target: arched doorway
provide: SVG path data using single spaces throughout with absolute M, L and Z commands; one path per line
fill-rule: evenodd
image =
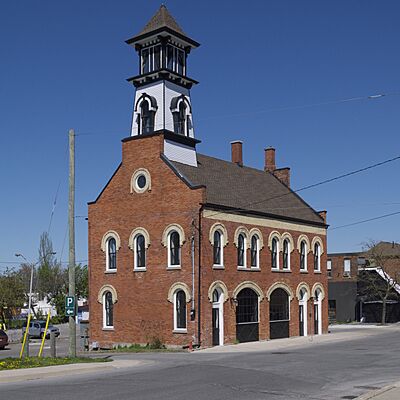
M 277 288 L 271 293 L 270 298 L 270 339 L 284 338 L 289 337 L 289 322 L 290 318 L 289 311 L 289 295 L 285 290 L 281 288 Z
M 223 312 L 224 296 L 223 292 L 220 288 L 216 288 L 213 292 L 212 297 L 212 342 L 213 346 L 222 345 L 224 344 L 224 321 Z
M 299 335 L 302 336 L 307 336 L 308 332 L 307 319 L 307 306 L 308 296 L 307 292 L 305 288 L 302 288 L 299 293 Z
M 249 288 L 243 288 L 238 294 L 236 298 L 237 302 L 236 315 L 236 337 L 239 342 L 259 341 L 259 299 L 257 293 L 253 290 Z
M 317 288 L 314 293 L 314 334 L 318 335 L 322 334 L 322 294 L 321 289 Z

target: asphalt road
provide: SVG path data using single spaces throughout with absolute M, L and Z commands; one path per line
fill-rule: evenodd
M 39 399 L 43 400 L 98 399 L 138 399 L 142 400 L 159 399 L 190 400 L 285 399 L 350 399 L 375 388 L 379 388 L 394 381 L 400 380 L 400 355 L 399 348 L 400 326 L 370 329 L 353 328 L 329 335 L 332 340 L 294 339 L 277 340 L 251 347 L 251 352 L 242 345 L 232 347 L 232 351 L 215 352 L 211 351 L 188 353 L 119 354 L 113 358 L 142 360 L 142 363 L 135 367 L 116 370 L 26 382 L 0 385 L 0 399 Z

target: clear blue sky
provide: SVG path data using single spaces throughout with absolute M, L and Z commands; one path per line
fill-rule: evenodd
M 230 158 L 230 140 L 244 140 L 244 164 L 263 168 L 263 147 L 271 145 L 276 148 L 278 167 L 291 166 L 294 189 L 399 155 L 400 95 L 394 95 L 372 100 L 361 100 L 299 108 L 294 107 L 383 93 L 400 92 L 400 25 L 398 21 L 400 5 L 399 1 L 300 1 L 296 0 L 256 1 L 171 1 L 165 3 L 185 31 L 202 45 L 190 54 L 188 75 L 201 82 L 192 91 L 193 112 L 197 138 L 202 139 L 199 152 L 226 159 Z M 129 135 L 134 89 L 125 79 L 137 73 L 137 55 L 124 41 L 139 32 L 159 7 L 160 1 L 97 0 L 41 1 L 18 0 L 0 5 L 0 118 L 1 146 L 0 269 L 5 267 L 4 261 L 15 261 L 14 252 L 21 252 L 36 261 L 40 233 L 48 229 L 52 206 L 59 183 L 60 187 L 50 233 L 57 255 L 67 261 L 67 240 L 62 253 L 67 221 L 68 176 L 67 151 L 67 130 L 72 127 L 79 133 L 94 133 L 76 138 L 77 176 L 76 216 L 87 216 L 87 201 L 94 200 L 121 160 L 121 139 Z M 301 196 L 316 209 L 328 210 L 328 223 L 334 227 L 400 210 L 400 160 L 373 170 L 304 192 Z M 392 217 L 344 229 L 333 230 L 328 237 L 329 252 L 358 251 L 367 239 L 399 241 L 400 214 Z M 87 224 L 84 218 L 76 218 L 77 260 L 87 260 Z

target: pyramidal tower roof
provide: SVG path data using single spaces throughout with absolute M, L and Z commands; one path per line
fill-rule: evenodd
M 141 44 L 144 40 L 153 36 L 161 33 L 166 32 L 180 39 L 185 43 L 193 47 L 198 47 L 200 44 L 189 37 L 178 24 L 174 18 L 163 3 L 158 10 L 142 30 L 142 31 L 125 42 L 131 45 Z
M 143 29 L 138 35 L 144 35 L 150 32 L 166 27 L 181 34 L 186 36 L 185 32 L 182 29 L 170 13 L 164 4 L 162 4 L 154 16 L 150 20 Z

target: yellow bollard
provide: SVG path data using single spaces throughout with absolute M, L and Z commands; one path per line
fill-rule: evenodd
M 20 358 L 19 356 L 20 360 L 22 357 L 26 342 L 27 336 L 28 336 L 29 328 L 31 317 L 31 313 L 29 313 L 28 316 L 27 324 L 25 332 L 23 341 L 22 346 L 20 353 Z M 29 341 L 29 336 L 28 339 Z
M 49 311 L 46 323 L 45 330 L 43 336 L 42 341 L 39 352 L 38 357 L 41 357 L 42 355 L 42 353 L 47 332 L 48 327 L 50 318 L 50 313 Z

